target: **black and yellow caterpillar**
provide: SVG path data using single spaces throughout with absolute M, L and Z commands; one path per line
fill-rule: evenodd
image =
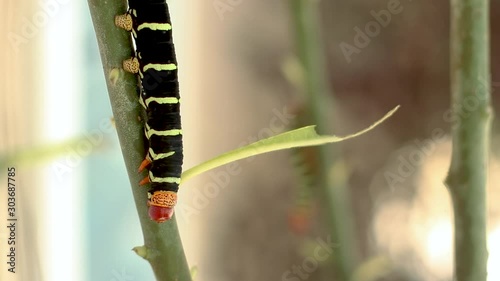
M 183 157 L 179 88 L 176 56 L 172 36 L 172 29 L 168 7 L 165 0 L 129 0 L 129 10 L 124 14 L 115 17 L 115 25 L 131 32 L 135 42 L 135 57 L 123 61 L 123 67 L 126 71 L 138 74 L 141 85 L 139 101 L 145 110 L 145 120 L 144 131 L 149 147 L 145 159 L 139 167 L 139 172 L 148 167 L 148 175 L 140 184 L 151 183 L 148 202 L 150 218 L 157 222 L 164 222 L 172 217 L 177 199 L 177 193 L 179 186 L 182 169 Z

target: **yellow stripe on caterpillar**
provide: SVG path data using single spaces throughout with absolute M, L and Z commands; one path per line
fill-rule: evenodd
M 158 183 L 173 183 L 180 184 L 180 178 L 178 177 L 163 177 L 165 178 L 159 177 L 155 177 L 151 171 L 149 173 L 149 178 L 151 182 Z
M 171 63 L 169 64 L 148 64 L 144 66 L 142 71 L 145 72 L 150 69 L 153 69 L 159 71 L 169 71 L 176 70 L 177 68 L 176 64 Z
M 142 105 L 144 109 L 147 109 L 147 106 L 146 105 L 142 94 L 140 94 L 139 99 L 139 103 Z
M 139 31 L 143 29 L 149 29 L 154 31 L 158 30 L 167 31 L 172 30 L 172 28 L 170 24 L 168 23 L 143 23 L 138 26 L 137 31 Z
M 176 104 L 180 102 L 180 100 L 179 98 L 171 97 L 166 97 L 160 98 L 154 97 L 150 97 L 143 101 L 147 107 L 150 103 L 154 101 L 160 104 Z
M 156 154 L 152 148 L 149 148 L 149 153 L 148 157 L 149 157 L 153 160 L 157 160 L 161 159 L 166 158 L 175 154 L 175 152 L 173 151 L 165 153 L 160 153 Z
M 160 131 L 149 128 L 151 127 L 146 123 L 145 126 L 145 133 L 148 139 L 153 135 L 164 136 L 175 136 L 183 134 L 181 129 L 175 129 Z

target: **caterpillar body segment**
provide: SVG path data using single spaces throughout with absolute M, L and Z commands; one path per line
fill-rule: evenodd
M 182 132 L 180 113 L 180 100 L 176 56 L 172 36 L 172 28 L 167 4 L 162 0 L 129 0 L 129 9 L 126 14 L 115 17 L 115 24 L 131 33 L 134 39 L 136 56 L 123 62 L 124 70 L 137 74 L 141 83 L 141 88 L 139 101 L 145 111 L 144 134 L 148 144 L 148 151 L 144 161 L 139 166 L 139 172 L 148 169 L 148 176 L 140 182 L 141 185 L 150 183 L 149 198 L 148 202 L 150 218 L 158 223 L 163 222 L 171 218 L 177 197 L 183 161 Z

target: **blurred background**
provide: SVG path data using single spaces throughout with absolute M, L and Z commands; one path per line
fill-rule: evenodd
M 449 111 L 449 3 L 445 1 L 399 1 L 397 8 L 391 7 L 393 1 L 348 1 L 326 0 L 320 2 L 320 31 L 325 53 L 326 78 L 331 88 L 330 118 L 325 122 L 333 126 L 329 134 L 346 135 L 367 127 L 396 105 L 402 105 L 396 115 L 366 135 L 335 145 L 333 176 L 345 191 L 345 215 L 338 219 L 349 231 L 350 244 L 341 243 L 330 235 L 312 174 L 317 167 L 314 155 L 308 151 L 282 151 L 241 161 L 229 167 L 222 167 L 182 185 L 176 214 L 189 265 L 197 268 L 197 280 L 345 280 L 332 265 L 340 252 L 351 252 L 353 280 L 452 280 L 452 217 L 449 195 L 443 182 L 447 172 L 451 154 Z M 0 220 L 1 280 L 98 280 L 113 281 L 154 280 L 150 266 L 130 250 L 142 243 L 142 235 L 115 130 L 95 36 L 86 1 L 51 0 L 41 1 L 9 1 L 1 1 L 1 70 L 0 153 L 2 178 Z M 294 26 L 288 1 L 247 1 L 239 0 L 187 1 L 169 1 L 180 70 L 186 168 L 231 149 L 308 123 L 306 103 L 297 56 Z M 489 281 L 500 280 L 500 236 L 500 177 L 498 123 L 494 121 L 489 176 Z M 7 271 L 7 181 L 6 167 L 16 167 L 16 275 Z M 492 93 L 495 112 L 500 110 L 499 36 L 494 27 L 499 25 L 500 2 L 491 1 L 491 39 Z M 390 16 L 381 19 L 383 12 L 392 10 Z

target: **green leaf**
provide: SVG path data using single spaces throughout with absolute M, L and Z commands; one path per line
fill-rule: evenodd
M 301 147 L 314 146 L 338 142 L 353 138 L 363 134 L 371 130 L 380 124 L 396 112 L 400 106 L 398 105 L 379 120 L 367 128 L 356 133 L 344 137 L 340 137 L 333 135 L 326 135 L 322 136 L 317 134 L 315 130 L 315 125 L 307 126 L 258 141 L 243 147 L 230 151 L 198 165 L 186 171 L 182 175 L 182 182 L 202 173 L 215 168 L 235 161 L 265 153 L 280 150 Z

